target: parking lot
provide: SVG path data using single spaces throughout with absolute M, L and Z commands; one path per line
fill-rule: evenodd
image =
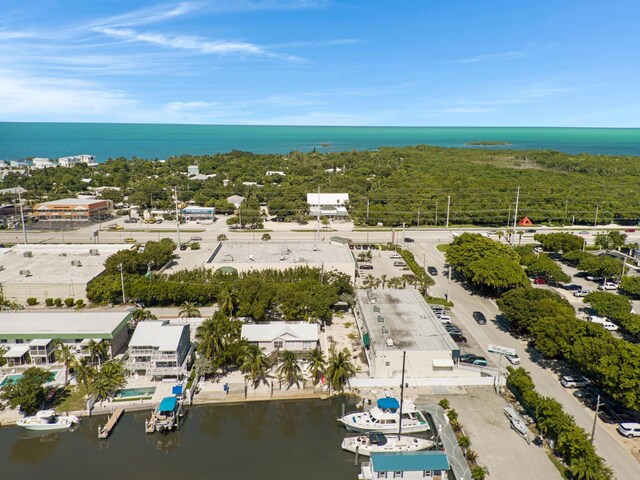
M 372 265 L 373 269 L 359 269 L 360 281 L 369 275 L 381 279 L 384 275 L 385 280 L 396 277 L 401 277 L 406 274 L 412 274 L 411 270 L 407 267 L 397 266 L 393 263 L 400 262 L 404 263 L 403 258 L 392 258 L 392 254 L 398 255 L 396 252 L 376 249 L 372 250 L 368 248 L 365 250 L 361 247 L 359 250 L 356 245 L 352 251 L 356 259 L 362 254 L 370 251 L 371 257 L 371 261 L 358 261 L 358 265 L 364 264 L 368 264 Z

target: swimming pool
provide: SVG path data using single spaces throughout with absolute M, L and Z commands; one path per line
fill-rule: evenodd
M 128 388 L 122 389 L 117 391 L 114 397 L 114 400 L 127 400 L 146 397 L 151 397 L 155 393 L 156 387 L 141 387 L 139 388 Z
M 0 383 L 0 387 L 1 387 L 6 384 L 9 380 L 11 380 L 15 382 L 21 378 L 23 374 L 10 374 L 12 375 L 7 375 Z M 49 381 L 53 381 L 56 377 L 60 371 L 51 371 L 50 374 Z

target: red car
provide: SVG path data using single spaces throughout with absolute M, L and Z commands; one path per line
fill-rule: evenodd
M 533 281 L 534 284 L 542 285 L 546 285 L 547 283 L 547 282 L 544 278 L 538 277 L 536 277 Z
M 631 233 L 636 232 L 636 229 L 630 228 L 628 229 L 626 229 L 625 232 Z

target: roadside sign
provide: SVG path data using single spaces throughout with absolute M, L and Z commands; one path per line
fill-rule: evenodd
M 515 349 L 507 347 L 500 346 L 489 344 L 488 347 L 488 351 L 491 353 L 496 353 L 504 355 L 515 355 L 516 353 Z

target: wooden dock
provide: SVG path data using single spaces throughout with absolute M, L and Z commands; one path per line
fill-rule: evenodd
M 112 414 L 105 425 L 99 428 L 98 433 L 98 439 L 107 439 L 116 425 L 118 421 L 124 412 L 124 408 L 117 408 Z

